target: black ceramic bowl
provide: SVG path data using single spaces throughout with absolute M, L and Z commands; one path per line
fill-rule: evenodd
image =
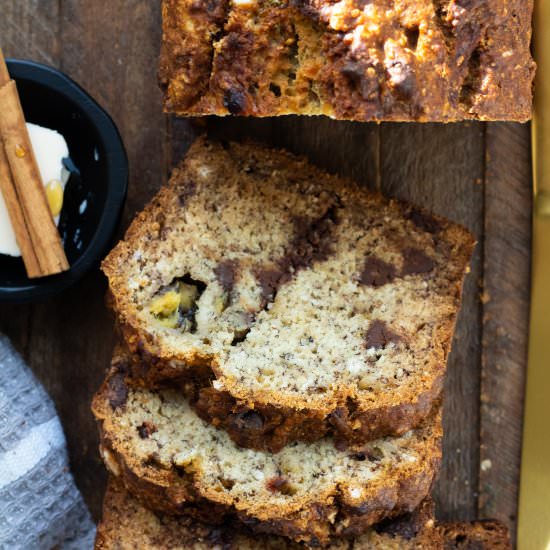
M 77 84 L 59 71 L 44 65 L 28 61 L 8 60 L 7 65 L 11 76 L 16 82 L 27 121 L 56 130 L 64 136 L 68 144 L 70 157 L 80 174 L 80 180 L 77 176 L 68 184 L 59 227 L 64 243 L 65 251 L 70 264 L 70 270 L 61 274 L 38 279 L 28 279 L 21 259 L 0 255 L 0 302 L 26 302 L 45 299 L 69 287 L 98 265 L 110 246 L 119 221 L 127 190 L 128 172 L 127 158 L 121 138 L 113 122 L 103 109 Z

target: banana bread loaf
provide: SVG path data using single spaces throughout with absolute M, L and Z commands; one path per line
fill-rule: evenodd
M 112 303 L 133 358 L 133 373 L 150 385 L 165 378 L 182 379 L 182 385 L 194 387 L 186 393 L 201 417 L 227 430 L 239 445 L 276 451 L 292 440 L 314 441 L 331 432 L 339 444 L 363 442 L 376 437 L 403 434 L 423 420 L 439 395 L 461 296 L 462 284 L 474 243 L 472 236 L 462 227 L 399 202 L 387 200 L 352 183 L 329 175 L 288 154 L 247 144 L 218 144 L 200 140 L 193 145 L 181 167 L 176 170 L 170 182 L 133 222 L 126 235 L 102 264 L 109 281 Z
M 206 2 L 191 0 L 164 0 L 162 5 L 163 19 L 163 42 L 159 73 L 161 85 L 165 92 L 165 110 L 182 115 L 237 115 L 270 116 L 288 114 L 327 115 L 333 118 L 359 120 L 448 121 L 467 119 L 523 121 L 531 117 L 534 64 L 530 54 L 532 0 L 362 0 L 217 0 Z
M 97 532 L 95 550 L 189 550 L 304 550 L 305 546 L 277 536 L 253 535 L 232 525 L 213 526 L 199 522 L 187 516 L 177 518 L 152 512 L 127 492 L 119 481 L 111 479 L 104 499 L 103 516 Z M 413 513 L 375 526 L 354 540 L 340 540 L 328 546 L 330 550 L 450 550 L 456 548 L 475 550 L 511 550 L 506 528 L 502 524 L 492 521 L 450 524 L 438 524 L 434 522 L 431 500 L 427 499 Z
M 115 367 L 94 399 L 93 410 L 100 426 L 102 456 L 111 473 L 121 478 L 130 491 L 153 509 L 174 514 L 187 514 L 211 522 L 239 520 L 253 531 L 280 535 L 313 544 L 325 544 L 337 537 L 352 537 L 363 534 L 373 523 L 413 511 L 428 494 L 440 463 L 441 422 L 438 410 L 421 427 L 398 438 L 384 438 L 340 452 L 327 439 L 312 443 L 293 443 L 277 454 L 243 449 L 235 445 L 226 433 L 199 419 L 180 392 L 168 388 L 156 391 L 127 385 L 126 376 Z

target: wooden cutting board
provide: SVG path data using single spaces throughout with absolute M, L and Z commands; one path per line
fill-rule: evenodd
M 436 493 L 439 517 L 447 519 L 498 517 L 515 529 L 528 318 L 531 200 L 529 125 L 495 123 L 423 124 L 367 124 L 339 122 L 318 118 L 176 120 L 162 115 L 160 94 L 156 84 L 156 67 L 161 35 L 160 2 L 149 0 L 95 0 L 91 3 L 77 0 L 0 0 L 0 41 L 7 56 L 32 59 L 59 67 L 88 90 L 112 115 L 124 138 L 130 160 L 131 180 L 123 227 L 156 191 L 197 134 L 206 131 L 229 140 L 249 137 L 302 154 L 329 171 L 349 176 L 370 187 L 413 202 L 467 226 L 479 240 L 465 291 L 446 383 L 444 462 Z M 110 358 L 114 337 L 112 320 L 104 305 L 105 280 L 98 271 L 61 297 L 44 304 L 24 306 L 0 306 L 0 330 L 7 333 L 54 398 L 65 427 L 74 475 L 96 517 L 99 513 L 105 474 L 97 453 L 97 437 L 89 406 L 92 393 L 99 386 Z

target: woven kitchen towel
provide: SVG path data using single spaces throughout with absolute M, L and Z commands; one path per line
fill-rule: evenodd
M 65 438 L 52 401 L 30 370 L 5 337 L 0 334 L 0 549 L 20 550 L 49 550 L 55 547 L 65 550 L 87 550 L 93 548 L 94 528 L 88 511 L 69 470 Z

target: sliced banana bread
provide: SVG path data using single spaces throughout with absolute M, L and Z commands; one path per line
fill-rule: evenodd
M 531 116 L 534 64 L 530 52 L 532 0 L 216 0 L 205 2 L 190 0 L 164 0 L 162 4 L 163 20 L 163 45 L 160 64 L 160 81 L 165 93 L 165 110 L 182 115 L 226 115 L 271 116 L 288 114 L 327 115 L 334 118 L 360 120 L 450 121 L 465 119 L 491 119 L 525 120 Z
M 288 153 L 246 144 L 219 144 L 200 140 L 195 143 L 169 183 L 133 222 L 125 237 L 106 258 L 102 267 L 108 278 L 111 297 L 125 340 L 134 356 L 135 372 L 149 384 L 165 378 L 180 378 L 195 385 L 191 401 L 203 418 L 223 427 L 242 446 L 277 451 L 291 440 L 316 440 L 332 432 L 340 442 L 362 442 L 379 436 L 403 434 L 424 419 L 439 395 L 461 296 L 462 283 L 475 241 L 464 228 L 325 173 Z
M 439 412 L 435 412 L 421 427 L 398 438 L 384 438 L 340 452 L 327 438 L 310 444 L 294 442 L 276 454 L 239 448 L 225 432 L 200 419 L 191 409 L 182 393 L 173 389 L 153 390 L 128 385 L 124 374 L 115 366 L 94 399 L 93 411 L 100 424 L 102 455 L 109 470 L 123 480 L 128 489 L 154 509 L 175 514 L 190 514 L 210 522 L 238 519 L 253 531 L 285 535 L 295 540 L 314 544 L 327 542 L 338 536 L 352 537 L 361 534 L 371 525 L 385 518 L 396 516 L 414 510 L 428 493 L 440 462 L 441 425 Z
M 103 516 L 97 532 L 95 550 L 169 550 L 298 550 L 306 548 L 303 544 L 290 541 L 285 538 L 271 535 L 255 535 L 234 524 L 229 524 L 214 526 L 200 522 L 188 516 L 172 517 L 165 514 L 155 513 L 146 508 L 126 491 L 121 483 L 115 479 L 111 479 L 104 499 Z M 442 548 L 442 538 L 438 530 L 434 529 L 433 511 L 431 502 L 428 498 L 414 512 L 396 520 L 389 521 L 370 529 L 363 535 L 354 540 L 342 540 L 334 542 L 328 547 L 332 550 L 410 550 L 415 549 L 438 550 Z
M 235 525 L 213 526 L 199 522 L 187 516 L 177 518 L 152 512 L 127 492 L 119 481 L 111 479 L 104 499 L 103 518 L 98 527 L 95 550 L 189 550 L 298 550 L 306 548 L 303 544 L 291 542 L 281 537 L 251 534 L 237 530 Z M 438 524 L 434 522 L 431 501 L 427 498 L 414 512 L 398 519 L 378 524 L 356 539 L 336 541 L 329 546 L 330 550 L 449 550 L 453 549 L 474 550 L 511 550 L 508 532 L 503 525 L 495 521 L 486 521 L 470 523 Z

